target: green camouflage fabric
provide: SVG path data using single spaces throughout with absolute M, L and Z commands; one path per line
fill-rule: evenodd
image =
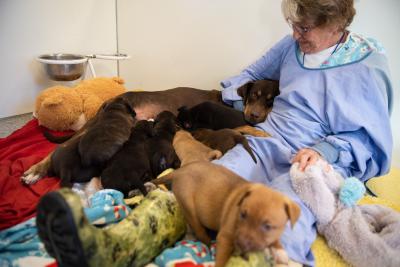
M 137 207 L 122 221 L 102 229 L 96 227 L 90 224 L 84 215 L 79 196 L 74 193 L 69 189 L 64 188 L 58 191 L 65 199 L 71 209 L 84 252 L 86 260 L 90 266 L 96 267 L 101 266 L 142 266 L 149 262 L 166 248 L 171 246 L 185 233 L 186 227 L 183 215 L 172 193 L 159 190 L 155 190 L 149 193 Z
M 159 189 L 150 192 L 125 219 L 118 223 L 110 225 L 104 228 L 97 228 L 89 223 L 84 214 L 79 196 L 66 187 L 58 191 L 64 198 L 71 209 L 79 237 L 81 241 L 87 263 L 91 266 L 95 267 L 102 266 L 143 266 L 150 262 L 166 248 L 170 247 L 184 235 L 186 230 L 186 224 L 181 210 L 173 194 Z M 263 253 L 249 253 L 246 260 L 238 256 L 232 256 L 226 266 L 229 267 L 266 267 L 273 266 L 273 261 L 271 257 L 267 256 Z

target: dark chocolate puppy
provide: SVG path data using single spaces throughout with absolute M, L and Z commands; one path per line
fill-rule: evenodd
M 127 101 L 122 97 L 117 96 L 117 97 L 104 103 L 96 115 L 93 120 L 89 121 L 90 124 L 86 127 L 86 134 L 82 135 L 79 144 L 79 153 L 81 156 L 82 165 L 88 166 L 105 163 L 117 152 L 130 137 L 131 133 L 131 129 L 136 121 L 135 119 L 136 113 Z
M 184 107 L 178 108 L 178 121 L 183 128 L 190 131 L 195 130 L 200 128 L 204 128 L 216 130 L 227 128 L 234 128 L 245 125 L 247 124 L 245 120 L 242 112 L 221 104 L 206 101 L 191 108 Z
M 154 122 L 153 137 L 147 140 L 152 170 L 154 175 L 157 176 L 163 171 L 169 168 L 178 168 L 180 165 L 180 161 L 174 150 L 172 143 L 175 134 L 177 130 L 177 125 L 176 118 L 174 114 L 168 111 L 163 111 L 157 115 Z
M 101 182 L 103 187 L 106 188 L 115 189 L 120 191 L 127 197 L 131 190 L 138 189 L 145 195 L 147 192 L 144 183 L 150 180 L 154 177 L 151 169 L 150 158 L 146 143 L 149 138 L 151 138 L 153 129 L 153 123 L 143 120 L 137 122 L 133 128 L 129 139 L 115 155 L 111 158 L 106 167 L 101 174 Z

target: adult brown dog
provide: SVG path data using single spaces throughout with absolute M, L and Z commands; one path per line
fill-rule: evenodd
M 199 129 L 192 132 L 192 135 L 195 139 L 212 148 L 220 151 L 224 154 L 233 147 L 237 144 L 241 144 L 244 148 L 251 156 L 255 163 L 257 163 L 256 157 L 251 149 L 245 136 L 244 136 L 238 131 L 234 129 L 222 129 L 218 130 L 204 129 Z
M 97 164 L 109 160 L 122 146 L 121 142 L 113 143 L 105 142 L 104 138 L 109 131 L 108 127 L 112 126 L 112 128 L 119 129 L 118 134 L 118 138 L 124 143 L 129 139 L 131 126 L 130 123 L 123 126 L 102 122 L 102 117 L 110 104 L 117 102 L 125 102 L 135 114 L 134 123 L 138 120 L 145 120 L 156 117 L 158 113 L 165 110 L 172 111 L 176 116 L 178 107 L 185 106 L 191 107 L 205 101 L 209 101 L 222 102 L 221 97 L 221 92 L 216 90 L 203 90 L 186 87 L 179 87 L 163 91 L 127 92 L 107 101 L 99 110 L 95 116 L 90 120 L 78 131 L 74 134 L 68 136 L 64 139 L 58 139 L 66 142 L 62 146 L 68 146 L 75 138 L 79 139 L 78 143 L 81 160 L 84 165 Z M 27 184 L 33 183 L 47 174 L 51 164 L 52 152 L 47 157 L 32 166 L 26 171 L 20 179 Z
M 279 82 L 272 80 L 256 80 L 258 81 L 249 82 L 238 88 L 237 92 L 243 99 L 244 110 L 244 114 L 245 120 L 251 124 L 254 124 L 265 121 L 266 117 L 272 109 L 274 99 L 279 93 Z
M 288 258 L 281 245 L 280 238 L 288 219 L 293 227 L 300 214 L 300 209 L 297 204 L 282 194 L 261 184 L 250 183 L 223 166 L 204 161 L 197 161 L 176 170 L 166 176 L 172 179 L 172 189 L 182 209 L 187 222 L 193 230 L 197 238 L 204 243 L 209 245 L 212 241 L 206 230 L 207 229 L 218 231 L 217 238 L 216 267 L 223 267 L 235 249 L 243 253 L 258 251 L 273 248 L 277 254 L 276 263 L 287 264 Z

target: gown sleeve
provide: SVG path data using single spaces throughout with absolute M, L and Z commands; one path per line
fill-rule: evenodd
M 331 88 L 327 90 L 325 111 L 332 133 L 312 148 L 319 152 L 332 163 L 346 170 L 348 176 L 358 177 L 361 181 L 365 181 L 375 176 L 379 176 L 388 172 L 390 168 L 393 143 L 390 124 L 390 114 L 392 106 L 392 87 L 390 81 L 386 57 L 379 53 L 374 53 L 367 58 L 363 64 L 358 64 L 352 74 L 341 78 L 346 80 L 347 88 Z M 333 80 L 340 77 L 332 77 Z
M 242 100 L 241 98 L 237 93 L 237 88 L 245 84 L 250 81 L 265 79 L 279 80 L 280 74 L 280 69 L 282 62 L 283 56 L 290 45 L 294 44 L 293 38 L 289 35 L 280 41 L 259 59 L 255 62 L 242 71 L 239 75 L 234 76 L 224 80 L 220 83 L 223 89 L 222 92 L 222 98 L 225 103 L 232 105 L 234 101 Z

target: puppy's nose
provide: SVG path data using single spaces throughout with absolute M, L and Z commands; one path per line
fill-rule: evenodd
M 261 115 L 257 112 L 252 112 L 250 115 L 252 119 L 257 120 L 260 116 Z
M 236 241 L 236 247 L 243 252 L 246 252 L 251 251 L 252 247 L 252 242 L 247 238 L 238 238 Z

